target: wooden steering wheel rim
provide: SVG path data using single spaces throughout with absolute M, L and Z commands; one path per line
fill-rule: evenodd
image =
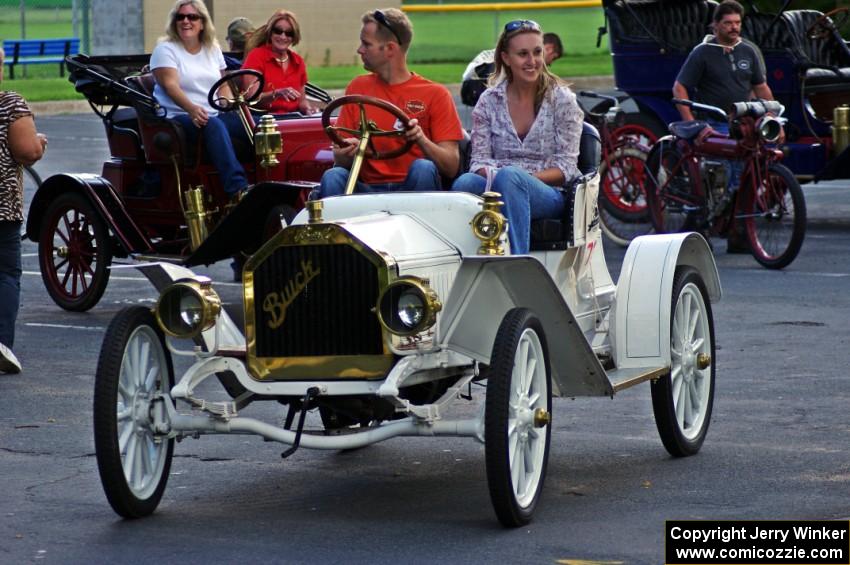
M 810 39 L 826 39 L 833 31 L 837 32 L 847 21 L 850 16 L 850 6 L 841 6 L 823 14 L 816 19 L 806 30 L 806 36 Z M 832 17 L 837 14 L 843 14 L 842 19 L 836 23 L 836 21 L 832 21 Z
M 322 114 L 322 127 L 335 145 L 341 146 L 346 145 L 343 139 L 339 134 L 339 130 L 330 124 L 331 114 L 335 109 L 348 104 L 367 105 L 373 106 L 386 111 L 398 119 L 404 124 L 408 123 L 410 119 L 402 110 L 390 102 L 369 96 L 361 95 L 348 95 L 336 99 L 326 106 Z M 395 158 L 409 151 L 415 142 L 406 139 L 404 144 L 398 148 L 390 151 L 380 152 L 376 151 L 372 145 L 367 148 L 366 157 L 379 160 Z M 404 135 L 404 129 L 397 132 L 384 132 L 397 135 L 400 137 Z M 361 124 L 361 136 L 367 125 Z

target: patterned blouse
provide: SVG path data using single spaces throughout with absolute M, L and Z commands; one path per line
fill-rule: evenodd
M 515 129 L 508 109 L 506 88 L 508 82 L 504 80 L 494 87 L 487 89 L 481 96 L 473 112 L 472 150 L 470 172 L 475 172 L 484 167 L 500 168 L 507 166 L 517 166 L 533 174 L 548 168 L 557 168 L 561 170 L 566 181 L 578 176 L 577 162 L 583 118 L 583 114 L 572 91 L 566 86 L 557 86 L 546 95 L 531 127 L 524 139 L 520 139 Z
M 24 220 L 22 166 L 13 159 L 9 146 L 8 139 L 11 124 L 20 117 L 33 115 L 31 111 L 22 97 L 15 92 L 7 91 L 0 91 L 0 221 L 7 221 L 20 222 Z

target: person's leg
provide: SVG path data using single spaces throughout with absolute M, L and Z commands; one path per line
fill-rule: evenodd
M 442 189 L 439 173 L 435 164 L 431 161 L 427 159 L 417 159 L 412 164 L 402 185 L 402 190 L 413 191 L 434 191 Z
M 531 219 L 550 217 L 558 217 L 563 211 L 563 200 L 560 192 L 518 167 L 507 167 L 499 170 L 494 180 L 492 190 L 501 194 L 504 202 L 503 212 L 509 223 L 508 232 L 512 254 L 527 254 L 530 246 L 530 227 Z
M 246 187 L 248 183 L 244 169 L 237 159 L 228 128 L 219 117 L 211 117 L 202 131 L 204 138 L 204 149 L 210 161 L 218 170 L 225 192 L 229 195 L 234 195 Z
M 0 221 L 0 342 L 11 349 L 14 345 L 15 327 L 20 301 L 20 284 L 22 271 L 20 230 L 21 226 L 20 222 Z
M 350 171 L 343 167 L 333 167 L 324 172 L 321 179 L 319 189 L 319 198 L 323 198 L 332 196 L 336 196 L 344 194 Z M 367 184 L 357 181 L 355 188 L 355 193 L 369 192 L 369 188 Z
M 465 173 L 457 178 L 451 186 L 451 190 L 475 194 L 480 196 L 484 191 L 486 187 L 486 179 L 478 174 L 472 173 Z
M 745 162 L 740 160 L 729 160 L 725 159 L 721 161 L 725 171 L 727 181 L 726 192 L 722 197 L 728 202 L 722 205 L 728 206 L 730 202 L 734 199 L 734 194 L 739 188 L 742 176 L 745 166 Z M 727 234 L 727 252 L 732 254 L 743 253 L 749 253 L 750 249 L 746 238 L 741 231 L 743 227 L 740 222 L 733 222 Z M 710 125 L 717 131 L 728 135 L 729 131 L 728 123 L 724 122 L 709 121 Z

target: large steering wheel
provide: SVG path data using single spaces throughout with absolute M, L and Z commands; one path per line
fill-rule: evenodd
M 834 9 L 818 17 L 806 31 L 806 36 L 810 39 L 814 40 L 819 39 L 828 39 L 847 23 L 850 18 L 850 6 L 842 6 Z
M 406 139 L 403 145 L 390 151 L 378 152 L 372 143 L 373 137 L 398 137 L 404 139 L 405 130 L 380 130 L 373 121 L 367 119 L 365 110 L 365 106 L 373 106 L 386 111 L 395 117 L 403 124 L 407 124 L 410 119 L 401 109 L 389 102 L 369 96 L 361 95 L 348 95 L 333 100 L 324 110 L 322 114 L 322 127 L 334 143 L 341 146 L 346 145 L 339 132 L 343 132 L 360 139 L 368 135 L 369 139 L 365 155 L 367 158 L 380 160 L 395 158 L 409 151 L 415 142 Z M 335 109 L 348 104 L 357 104 L 360 110 L 360 129 L 353 129 L 330 125 L 331 114 Z
M 213 84 L 208 94 L 208 102 L 214 109 L 224 112 L 233 110 L 243 105 L 248 105 L 259 97 L 263 90 L 265 82 L 262 73 L 252 69 L 241 69 L 224 75 Z M 218 91 L 226 83 L 230 89 L 231 97 L 221 96 Z

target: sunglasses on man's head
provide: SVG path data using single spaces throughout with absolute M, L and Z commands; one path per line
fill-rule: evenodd
M 181 21 L 187 19 L 192 22 L 199 21 L 202 17 L 201 15 L 193 13 L 189 13 L 185 14 L 180 13 L 175 15 L 175 21 Z
M 389 22 L 386 16 L 383 12 L 379 10 L 375 10 L 373 14 L 374 19 L 379 23 L 388 29 L 393 35 L 396 39 L 399 45 L 403 44 L 399 35 Z
M 294 30 L 288 29 L 290 30 L 285 30 L 277 27 L 273 27 L 272 30 L 271 30 L 273 34 L 277 35 L 281 35 L 281 34 L 285 35 L 290 38 L 294 38 L 295 34 Z
M 508 33 L 523 29 L 537 31 L 541 31 L 540 25 L 536 22 L 532 20 L 515 20 L 507 23 L 504 28 L 504 31 Z

